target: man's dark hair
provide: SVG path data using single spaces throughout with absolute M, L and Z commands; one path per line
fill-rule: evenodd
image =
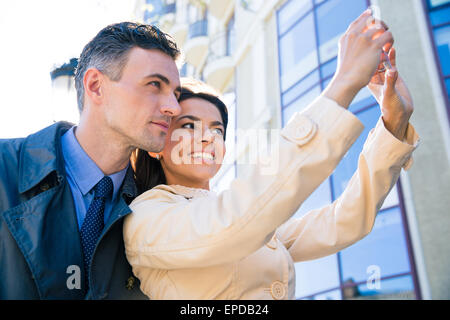
M 171 37 L 154 26 L 150 25 L 130 22 L 123 22 L 110 25 L 102 29 L 84 48 L 79 59 L 75 74 L 75 85 L 77 93 L 77 97 L 78 107 L 81 113 L 84 105 L 84 93 L 83 78 L 86 70 L 93 67 L 97 69 L 113 81 L 119 81 L 122 75 L 123 69 L 127 62 L 128 54 L 131 49 L 135 47 L 146 49 L 156 49 L 162 51 L 175 60 L 179 57 L 180 52 L 176 44 Z

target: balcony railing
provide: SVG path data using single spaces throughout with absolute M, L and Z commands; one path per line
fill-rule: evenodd
M 201 20 L 200 20 L 193 23 L 189 26 L 188 37 L 188 39 L 191 39 L 195 37 L 206 36 L 208 35 L 208 21 L 205 19 Z
M 176 3 L 174 2 L 175 3 L 166 4 L 161 1 L 147 1 L 147 5 L 151 5 L 152 11 L 149 11 L 149 9 L 145 10 L 144 15 L 144 20 L 149 23 L 155 21 L 159 19 L 163 16 L 167 14 L 174 13 L 176 12 Z
M 234 30 L 235 29 L 223 32 L 217 34 L 211 38 L 209 46 L 209 53 L 207 62 L 210 63 L 214 61 L 225 57 L 232 56 L 234 51 L 234 43 L 235 39 L 234 34 Z

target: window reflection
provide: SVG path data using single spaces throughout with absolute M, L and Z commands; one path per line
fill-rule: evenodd
M 439 28 L 434 31 L 435 38 L 437 49 L 441 64 L 442 72 L 444 76 L 450 75 L 450 25 L 445 27 Z
M 429 0 L 429 2 L 432 7 L 436 7 L 444 4 L 450 3 L 450 0 Z
M 450 7 L 449 7 L 447 8 L 446 8 L 430 13 L 430 20 L 432 25 L 435 26 L 445 23 L 450 21 Z
M 347 29 L 348 25 L 362 13 L 367 8 L 367 2 L 364 0 L 353 0 L 350 6 L 348 1 L 340 0 L 329 0 L 317 8 L 317 20 L 319 45 L 320 61 L 324 62 L 332 58 L 337 55 L 339 38 L 343 32 Z
M 298 99 L 293 103 L 283 110 L 283 126 L 286 124 L 295 112 L 300 111 L 304 108 L 310 103 L 317 97 L 321 94 L 320 86 L 316 86 L 313 88 Z
M 334 290 L 327 292 L 308 297 L 303 299 L 304 300 L 340 300 L 342 299 L 340 290 Z
M 281 35 L 285 32 L 297 21 L 307 12 L 312 9 L 312 4 L 311 0 L 298 0 L 294 1 L 290 1 L 280 9 L 278 14 L 279 32 Z
M 341 263 L 343 280 L 352 279 L 357 282 L 366 282 L 373 275 L 372 268 L 378 268 L 380 277 L 384 277 L 404 273 L 410 271 L 407 249 L 399 206 L 378 213 L 373 229 L 367 236 L 358 242 L 340 252 Z
M 321 66 L 321 74 L 323 79 L 330 77 L 335 73 L 337 66 L 337 57 L 334 58 Z
M 352 103 L 349 108 L 349 111 L 356 113 L 358 111 L 366 107 L 377 103 L 376 99 L 373 97 L 370 91 L 367 87 L 364 87 L 356 96 L 352 102 Z
M 413 280 L 411 274 L 406 276 L 393 278 L 391 279 L 381 280 L 380 283 L 379 288 L 368 288 L 367 283 L 362 284 L 357 287 L 361 298 L 367 299 L 388 300 L 410 300 L 415 299 L 414 286 Z
M 331 197 L 330 182 L 328 178 L 303 202 L 303 203 L 297 212 L 296 211 L 295 217 L 300 217 L 312 210 L 321 208 L 331 203 Z
M 315 293 L 325 291 L 328 289 L 339 287 L 340 284 L 336 254 L 322 258 L 310 261 L 300 262 L 295 264 L 296 278 L 296 297 L 299 298 L 312 295 Z
M 318 83 L 320 81 L 319 74 L 318 70 L 314 71 L 296 84 L 290 89 L 282 95 L 282 102 L 283 106 L 286 106 L 290 104 L 293 100 L 297 98 L 301 95 L 308 89 L 310 89 L 313 85 Z
M 280 40 L 280 49 L 281 79 L 281 83 L 282 91 L 285 91 L 297 81 L 316 68 L 318 64 L 317 58 L 315 33 L 313 15 L 309 14 L 285 35 Z M 300 37 L 302 41 L 298 41 Z
M 357 114 L 358 117 L 364 125 L 364 129 L 362 133 L 338 165 L 333 174 L 333 184 L 334 200 L 341 195 L 357 168 L 359 156 L 363 148 L 364 143 L 369 133 L 375 126 L 381 114 L 380 110 L 378 106 L 375 106 Z

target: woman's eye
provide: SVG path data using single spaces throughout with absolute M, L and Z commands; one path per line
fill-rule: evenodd
M 190 129 L 194 129 L 194 124 L 192 123 L 186 123 L 181 126 L 183 128 Z
M 215 128 L 211 131 L 215 134 L 222 135 L 224 134 L 222 129 L 220 128 Z

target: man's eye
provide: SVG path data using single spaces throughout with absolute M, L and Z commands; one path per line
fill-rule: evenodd
M 155 87 L 160 88 L 161 85 L 159 81 L 152 81 L 146 84 L 148 85 L 155 86 Z
M 194 124 L 192 123 L 186 123 L 184 124 L 180 127 L 190 129 L 194 129 Z

